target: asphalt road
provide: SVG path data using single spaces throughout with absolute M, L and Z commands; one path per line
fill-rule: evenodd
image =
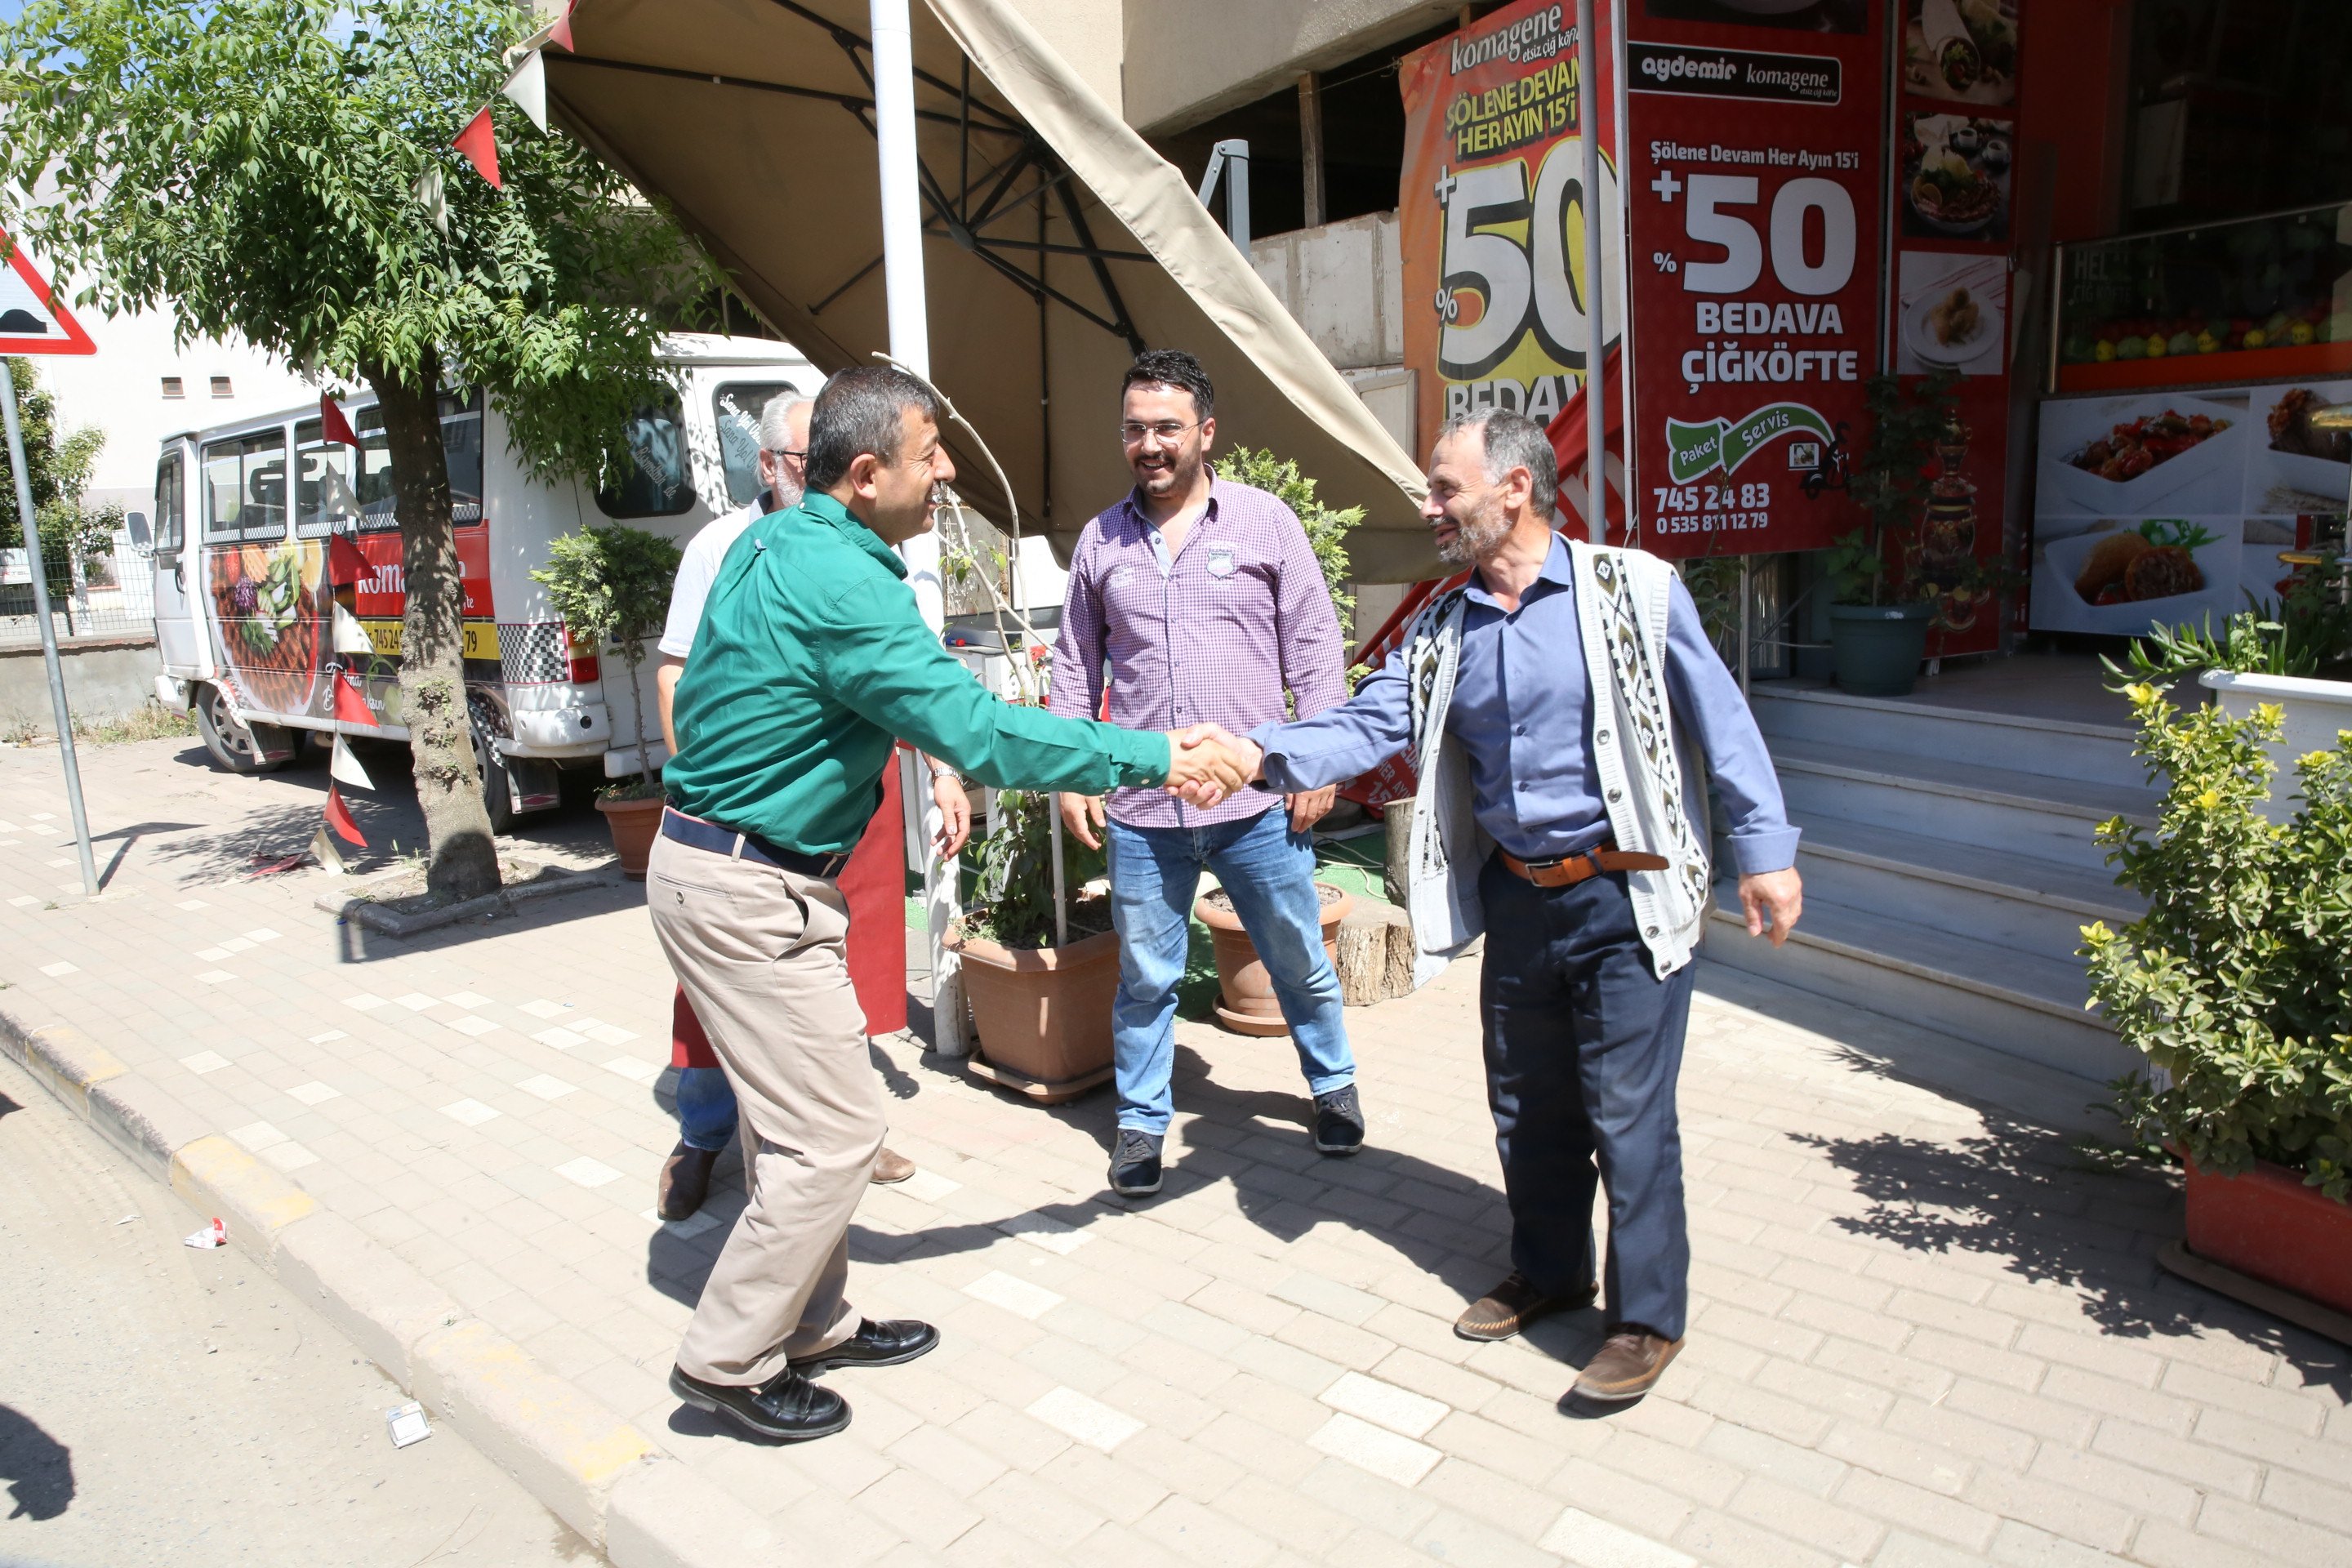
M 198 1252 L 181 1243 L 204 1219 L 120 1154 L 7 1059 L 0 1058 L 0 1568 L 274 1568 L 592 1565 L 604 1559 L 449 1428 L 397 1451 L 390 1443 L 383 1414 L 407 1397 L 321 1320 L 233 1247 Z

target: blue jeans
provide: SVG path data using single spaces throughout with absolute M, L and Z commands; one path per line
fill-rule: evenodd
M 1487 927 L 1480 990 L 1488 1093 L 1512 1226 L 1513 1267 L 1547 1294 L 1575 1291 L 1594 1282 L 1592 1215 L 1596 1189 L 1605 1188 L 1610 1217 L 1610 1244 L 1601 1269 L 1610 1321 L 1640 1324 L 1672 1340 L 1685 1330 L 1689 1252 L 1676 1098 L 1694 974 L 1689 964 L 1660 982 L 1650 966 L 1622 875 L 1604 875 L 1566 888 L 1538 889 L 1489 859 L 1478 880 Z
M 675 1088 L 676 1107 L 682 1140 L 692 1148 L 710 1152 L 723 1150 L 738 1126 L 738 1102 L 722 1069 L 712 1068 L 678 1068 Z
M 1277 805 L 1254 818 L 1200 827 L 1138 827 L 1109 821 L 1107 842 L 1114 922 L 1120 938 L 1121 979 L 1113 1011 L 1118 1126 L 1164 1135 L 1172 1112 L 1173 1022 L 1178 988 L 1185 972 L 1192 911 L 1202 867 L 1216 873 L 1268 972 L 1311 1093 L 1318 1095 L 1354 1082 L 1356 1067 L 1345 1034 L 1339 982 L 1322 943 L 1311 834 L 1290 832 L 1286 810 Z

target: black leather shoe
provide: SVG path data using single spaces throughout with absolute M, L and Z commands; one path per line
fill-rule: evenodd
M 658 1177 L 656 1212 L 662 1221 L 682 1221 L 696 1213 L 707 1199 L 711 1175 L 720 1152 L 700 1150 L 681 1141 L 667 1160 Z
M 1328 1154 L 1352 1155 L 1361 1149 L 1365 1136 L 1365 1125 L 1356 1086 L 1352 1083 L 1316 1096 L 1312 1142 L 1318 1152 Z
M 882 1321 L 862 1320 L 854 1336 L 825 1351 L 806 1358 L 794 1358 L 788 1363 L 793 1372 L 813 1374 L 838 1367 L 880 1367 L 904 1363 L 923 1355 L 939 1344 L 938 1329 L 925 1322 L 908 1320 Z
M 795 1370 L 788 1370 L 760 1387 L 716 1384 L 693 1377 L 674 1366 L 668 1382 L 671 1392 L 686 1404 L 723 1416 L 757 1436 L 782 1442 L 803 1441 L 838 1433 L 850 1424 L 851 1409 L 840 1394 L 815 1384 Z
M 1161 1138 L 1139 1129 L 1118 1128 L 1108 1174 L 1113 1192 L 1123 1196 L 1148 1195 L 1159 1192 L 1161 1185 Z

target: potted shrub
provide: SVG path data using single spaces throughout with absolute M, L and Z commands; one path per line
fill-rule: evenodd
M 1270 976 L 1224 890 L 1219 887 L 1196 900 L 1193 913 L 1211 931 L 1222 992 L 1214 1014 L 1223 1026 L 1236 1033 L 1270 1037 L 1289 1033 Z M 1337 971 L 1339 961 L 1337 937 L 1339 925 L 1352 908 L 1352 896 L 1335 885 L 1318 880 L 1320 931 L 1327 956 Z
M 2196 1258 L 2343 1313 L 2352 1312 L 2352 994 L 2344 966 L 2352 927 L 2352 742 L 2309 752 L 2296 763 L 2303 803 L 2283 824 L 2266 817 L 2284 715 L 2267 703 L 2241 717 L 2215 706 L 2177 710 L 2158 685 L 2137 681 L 2125 689 L 2139 727 L 2138 751 L 2166 791 L 2153 832 L 2116 819 L 2099 829 L 2124 883 L 2147 899 L 2147 913 L 2117 933 L 2097 923 L 2084 930 L 2095 1004 L 2155 1071 L 2117 1084 L 2125 1122 L 2139 1140 L 2174 1149 L 2187 1164 L 2187 1247 Z
M 1109 1079 L 1112 1070 L 1112 1007 L 1119 979 L 1118 937 L 1111 930 L 1108 900 L 1070 897 L 1102 869 L 1102 855 L 1071 839 L 1055 851 L 1057 818 L 1049 793 L 1004 789 L 995 795 L 987 834 L 969 847 L 974 871 L 965 915 L 946 944 L 961 955 L 962 979 L 979 1045 L 968 1064 L 976 1076 L 1047 1104 L 1071 1100 Z M 1057 929 L 1055 869 L 1067 910 L 1066 930 Z
M 1890 554 L 1898 562 L 1915 561 L 1937 448 L 1954 420 L 1953 373 L 1940 372 L 1909 384 L 1894 374 L 1873 377 L 1866 391 L 1872 429 L 1867 446 L 1856 462 L 1847 488 L 1866 516 L 1864 527 L 1837 540 L 1826 554 L 1832 601 L 1828 609 L 1837 685 L 1861 695 L 1904 695 L 1912 690 L 1944 588 L 1890 571 Z M 1977 585 L 1969 583 L 1958 591 L 1973 595 Z
M 659 535 L 621 525 L 585 528 L 553 541 L 548 566 L 532 569 L 531 577 L 547 586 L 552 604 L 574 637 L 585 637 L 617 653 L 625 666 L 638 770 L 634 780 L 608 784 L 599 791 L 596 805 L 605 817 L 624 876 L 642 880 L 664 803 L 656 770 L 649 763 L 643 702 L 637 679 L 646 640 L 656 636 L 666 619 L 681 553 L 675 542 Z

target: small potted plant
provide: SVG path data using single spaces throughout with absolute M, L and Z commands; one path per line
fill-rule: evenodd
M 1058 819 L 1048 793 L 1003 789 L 995 794 L 987 834 L 970 847 L 974 872 L 965 916 L 947 945 L 961 957 L 961 974 L 980 1047 L 968 1064 L 975 1076 L 1050 1105 L 1077 1097 L 1109 1079 L 1112 1068 L 1112 1006 L 1119 979 L 1118 935 L 1110 929 L 1108 900 L 1072 896 L 1102 870 L 1102 855 L 1072 839 L 1054 848 Z M 1057 917 L 1055 871 L 1066 912 Z
M 548 588 L 550 598 L 573 637 L 590 639 L 617 653 L 625 668 L 637 770 L 635 779 L 604 786 L 595 804 L 605 817 L 624 876 L 643 879 L 664 803 L 657 771 L 649 763 L 643 702 L 637 679 L 646 640 L 657 635 L 666 618 L 681 554 L 676 543 L 659 535 L 622 525 L 588 527 L 553 541 L 548 566 L 532 569 L 531 576 Z
M 2352 1025 L 2344 962 L 2352 933 L 2352 742 L 2310 752 L 2295 763 L 2303 804 L 2279 826 L 2266 817 L 2284 715 L 2270 704 L 2240 717 L 2215 706 L 2176 709 L 2161 687 L 2140 680 L 2124 688 L 2139 728 L 2138 752 L 2165 793 L 2153 830 L 2115 819 L 2099 829 L 2125 884 L 2147 899 L 2147 913 L 2116 932 L 2099 923 L 2084 929 L 2095 1005 L 2155 1071 L 2117 1082 L 2126 1125 L 2141 1143 L 2173 1150 L 2186 1163 L 2186 1246 L 2163 1259 L 2179 1272 L 2273 1308 L 2296 1305 L 2263 1290 L 2284 1291 L 2352 1322 Z
M 1890 569 L 1890 554 L 1899 563 L 1914 555 L 1931 487 L 1929 472 L 1954 413 L 1952 372 L 1940 372 L 1910 384 L 1893 374 L 1873 377 L 1866 391 L 1871 426 L 1869 443 L 1854 467 L 1848 491 L 1867 515 L 1864 527 L 1837 540 L 1826 554 L 1832 599 L 1829 612 L 1837 684 L 1861 695 L 1905 695 L 1913 689 L 1940 596 Z

